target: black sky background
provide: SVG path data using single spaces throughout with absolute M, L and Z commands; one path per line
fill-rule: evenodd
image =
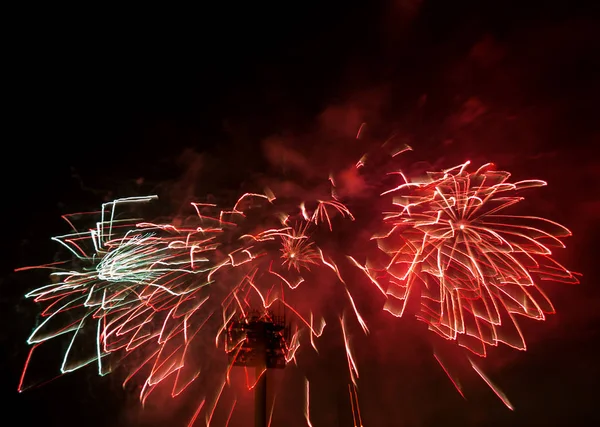
M 93 209 L 113 197 L 165 192 L 167 210 L 178 211 L 194 195 L 238 192 L 277 167 L 266 157 L 264 142 L 275 135 L 287 147 L 312 160 L 339 169 L 356 160 L 350 155 L 396 132 L 415 149 L 414 157 L 443 168 L 466 160 L 493 161 L 519 178 L 547 179 L 549 186 L 530 196 L 526 208 L 567 225 L 575 233 L 557 258 L 585 276 L 578 287 L 549 284 L 547 289 L 559 312 L 543 323 L 523 322 L 530 349 L 525 353 L 499 349 L 485 362 L 487 371 L 516 407 L 514 413 L 503 407 L 481 380 L 468 380 L 468 400 L 463 402 L 432 358 L 420 328 L 407 319 L 403 326 L 378 318 L 374 341 L 361 343 L 374 355 L 364 368 L 366 380 L 360 394 L 372 395 L 364 410 L 366 426 L 470 426 L 595 425 L 600 376 L 598 360 L 600 294 L 595 272 L 600 212 L 598 98 L 600 36 L 596 11 L 591 2 L 393 0 L 389 1 L 279 4 L 204 6 L 195 11 L 79 11 L 73 19 L 67 11 L 33 11 L 14 34 L 8 68 L 14 70 L 9 128 L 15 128 L 3 146 L 4 242 L 0 296 L 3 413 L 10 425 L 135 425 L 136 419 L 149 425 L 174 425 L 174 418 L 138 416 L 134 397 L 122 392 L 112 379 L 78 371 L 43 387 L 20 394 L 15 391 L 28 348 L 25 341 L 35 321 L 36 307 L 21 296 L 44 281 L 43 275 L 11 273 L 17 267 L 52 261 L 56 248 L 49 238 L 65 231 L 60 214 Z M 364 142 L 353 138 L 360 123 L 367 122 L 369 134 Z M 301 425 L 303 419 L 282 421 L 280 425 Z M 397 345 L 380 344 L 389 336 Z

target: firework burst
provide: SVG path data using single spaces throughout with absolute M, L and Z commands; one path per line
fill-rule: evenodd
M 402 174 L 402 184 L 383 193 L 392 195 L 395 209 L 384 213 L 385 230 L 373 237 L 381 250 L 390 257 L 383 271 L 388 280 L 385 288 L 378 276 L 380 272 L 368 267 L 362 268 L 388 297 L 385 309 L 397 316 L 403 316 L 410 294 L 420 291 L 420 308 L 417 316 L 433 330 L 445 338 L 454 340 L 480 356 L 485 355 L 485 347 L 501 342 L 525 351 L 525 341 L 517 323 L 516 315 L 541 320 L 555 309 L 539 285 L 544 281 L 558 281 L 573 284 L 578 283 L 575 275 L 552 258 L 551 247 L 565 247 L 560 239 L 571 235 L 565 227 L 548 219 L 504 213 L 506 209 L 522 200 L 516 193 L 522 190 L 546 185 L 544 181 L 532 180 L 509 183 L 509 172 L 494 170 L 492 164 L 485 165 L 473 172 L 468 172 L 469 162 L 441 172 L 429 173 L 425 181 L 410 181 Z
M 232 329 L 242 330 L 253 322 L 274 323 L 276 309 L 291 314 L 292 322 L 281 331 L 283 364 L 295 363 L 299 348 L 308 344 L 318 353 L 318 339 L 329 321 L 339 323 L 348 368 L 350 400 L 355 423 L 361 424 L 357 390 L 358 366 L 352 347 L 351 319 L 365 334 L 370 332 L 334 259 L 330 242 L 337 221 L 355 219 L 349 209 L 335 197 L 335 183 L 332 177 L 333 196 L 315 200 L 278 199 L 272 192 L 243 194 L 229 210 L 210 203 L 191 203 L 195 214 L 174 223 L 147 222 L 132 213 L 157 197 L 134 197 L 107 203 L 90 217 L 83 214 L 64 216 L 74 232 L 54 239 L 70 251 L 72 260 L 39 267 L 51 269 L 52 283 L 26 294 L 44 307 L 40 322 L 27 341 L 32 346 L 18 389 L 28 388 L 28 368 L 37 347 L 48 341 L 66 340 L 61 374 L 95 363 L 101 376 L 121 367 L 126 373 L 125 383 L 138 381 L 142 404 L 160 384 L 169 384 L 173 398 L 192 384 L 202 383 L 204 394 L 191 422 L 204 410 L 208 425 L 227 390 L 232 366 L 240 366 L 250 339 L 245 333 L 234 336 Z M 517 321 L 519 316 L 540 320 L 555 310 L 540 286 L 545 280 L 577 284 L 576 275 L 554 260 L 552 251 L 571 233 L 560 224 L 543 218 L 510 214 L 508 209 L 524 199 L 519 192 L 547 184 L 539 179 L 509 183 L 510 174 L 487 164 L 469 173 L 469 162 L 440 172 L 429 172 L 424 179 L 411 179 L 401 172 L 392 173 L 401 182 L 384 191 L 372 207 L 391 200 L 384 210 L 378 233 L 372 237 L 385 261 L 368 259 L 365 265 L 350 257 L 351 262 L 362 270 L 385 299 L 385 310 L 400 318 L 406 313 L 409 301 L 418 301 L 415 315 L 433 331 L 483 357 L 488 347 L 504 343 L 521 351 L 527 348 Z M 471 366 L 512 410 L 511 404 L 471 359 Z M 305 387 L 306 421 L 311 424 L 309 382 Z M 246 386 L 252 390 L 262 373 L 246 374 Z M 86 219 L 92 220 L 82 233 L 74 223 Z M 388 184 L 389 179 L 369 184 L 369 189 Z M 463 393 L 438 356 L 434 355 L 459 390 Z M 233 399 L 227 419 L 231 418 L 237 399 Z M 389 152 L 392 158 L 411 147 Z M 322 299 L 335 298 L 334 309 Z M 365 169 L 366 156 L 355 167 Z M 213 378 L 202 382 L 203 375 Z
M 72 234 L 54 238 L 72 252 L 72 262 L 40 266 L 52 269 L 52 284 L 33 290 L 27 296 L 44 305 L 42 321 L 28 339 L 32 346 L 19 386 L 20 390 L 27 388 L 28 367 L 37 347 L 47 341 L 62 337 L 68 342 L 60 371 L 66 373 L 90 364 L 96 364 L 100 374 L 104 375 L 123 366 L 127 375 L 124 385 L 133 379 L 141 380 L 140 398 L 143 403 L 158 385 L 169 382 L 174 397 L 191 385 L 219 354 L 229 353 L 229 365 L 223 367 L 220 383 L 209 388 L 199 408 L 205 410 L 210 421 L 229 378 L 229 373 L 243 344 L 243 339 L 233 342 L 228 339 L 228 329 L 233 322 L 248 321 L 254 317 L 269 318 L 275 304 L 296 319 L 292 333 L 286 334 L 282 350 L 287 362 L 294 362 L 304 330 L 311 345 L 316 349 L 316 341 L 326 325 L 324 313 L 319 313 L 314 302 L 306 304 L 304 275 L 314 269 L 329 271 L 334 281 L 342 281 L 336 265 L 313 240 L 314 234 L 331 231 L 334 216 L 353 218 L 347 208 L 338 201 L 317 201 L 311 213 L 303 202 L 291 207 L 289 202 L 278 203 L 274 194 L 243 194 L 231 210 L 222 210 L 213 204 L 193 203 L 196 215 L 186 218 L 181 225 L 151 223 L 125 216 L 127 209 L 156 199 L 152 197 L 122 199 L 103 205 L 98 223 L 84 232 L 79 232 L 73 224 L 75 216 L 65 216 L 74 230 Z M 247 376 L 249 389 L 257 381 Z

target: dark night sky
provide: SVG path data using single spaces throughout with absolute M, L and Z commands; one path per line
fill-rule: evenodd
M 543 323 L 522 322 L 530 343 L 528 353 L 499 349 L 486 360 L 486 370 L 518 409 L 509 412 L 481 381 L 464 372 L 468 401 L 461 400 L 433 359 L 421 327 L 408 320 L 400 325 L 377 318 L 383 332 L 360 344 L 374 351 L 365 369 L 365 426 L 462 426 L 594 425 L 600 380 L 597 351 L 600 338 L 600 292 L 592 266 L 600 216 L 598 100 L 599 96 L 600 36 L 598 16 L 590 2 L 544 1 L 394 1 L 280 3 L 278 7 L 227 5 L 189 11 L 82 12 L 73 20 L 67 17 L 74 11 L 39 11 L 28 16 L 15 34 L 9 64 L 15 75 L 13 110 L 17 130 L 4 144 L 4 221 L 6 232 L 0 289 L 2 416 L 15 419 L 6 425 L 96 426 L 133 424 L 135 403 L 109 378 L 96 378 L 93 372 L 78 372 L 21 395 L 15 391 L 28 348 L 25 341 L 35 321 L 36 307 L 21 296 L 45 277 L 10 273 L 16 267 L 52 261 L 55 249 L 50 237 L 64 232 L 60 214 L 95 208 L 107 198 L 164 191 L 169 209 L 180 209 L 192 194 L 236 192 L 272 169 L 263 142 L 277 136 L 286 146 L 321 165 L 341 168 L 353 160 L 357 142 L 352 138 L 361 122 L 367 122 L 373 142 L 397 132 L 415 149 L 415 157 L 444 168 L 466 160 L 493 161 L 519 178 L 541 178 L 550 183 L 529 200 L 528 208 L 567 225 L 575 233 L 557 259 L 585 275 L 579 287 L 547 285 L 559 313 Z M 173 425 L 159 416 L 154 424 L 146 425 Z M 303 425 L 292 419 L 279 425 Z M 376 341 L 397 342 L 393 348 Z

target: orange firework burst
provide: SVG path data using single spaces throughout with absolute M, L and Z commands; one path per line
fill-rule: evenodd
M 314 242 L 310 240 L 307 234 L 308 222 L 303 226 L 291 228 L 290 232 L 282 237 L 282 247 L 280 250 L 282 253 L 283 265 L 287 265 L 288 269 L 295 268 L 298 272 L 303 268 L 309 269 L 310 264 L 316 265 L 320 259 L 320 256 L 315 248 Z

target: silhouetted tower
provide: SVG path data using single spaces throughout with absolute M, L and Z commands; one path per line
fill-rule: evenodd
M 255 409 L 255 427 L 267 427 L 267 375 L 268 369 L 283 369 L 286 364 L 286 341 L 289 341 L 290 330 L 286 324 L 284 316 L 275 317 L 271 312 L 250 312 L 243 318 L 231 322 L 228 329 L 228 337 L 230 348 L 243 340 L 239 350 L 234 350 L 229 353 L 230 361 L 235 366 L 254 367 L 258 379 L 254 389 Z

